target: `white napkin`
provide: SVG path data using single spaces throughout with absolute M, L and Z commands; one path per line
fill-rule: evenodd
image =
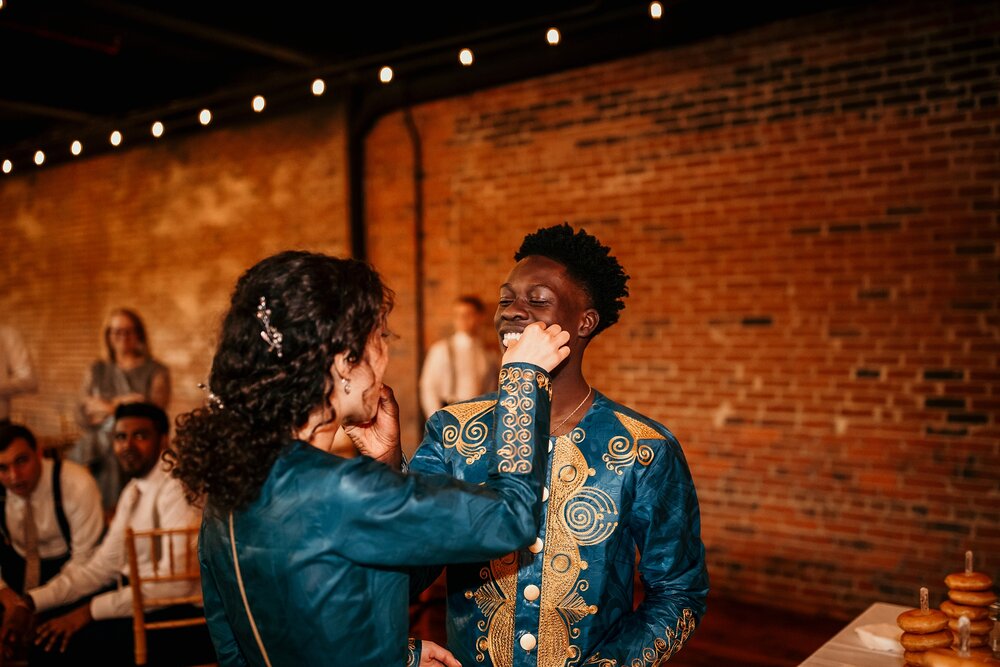
M 855 630 L 862 644 L 867 648 L 874 650 L 902 654 L 903 648 L 899 641 L 902 631 L 898 626 L 892 624 L 880 623 L 857 627 Z

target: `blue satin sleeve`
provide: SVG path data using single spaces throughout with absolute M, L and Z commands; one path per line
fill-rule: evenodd
M 208 629 L 221 667 L 246 667 L 249 663 L 240 648 L 226 617 L 224 604 L 216 583 L 211 567 L 206 567 L 206 560 L 200 552 L 200 546 L 204 541 L 199 539 L 199 558 L 201 566 L 201 581 L 204 609 Z
M 548 373 L 530 364 L 506 364 L 500 371 L 500 394 L 495 416 L 494 442 L 488 453 L 489 476 L 484 487 L 441 475 L 401 474 L 365 457 L 349 460 L 327 457 L 334 474 L 322 464 L 303 472 L 299 470 L 295 485 L 309 495 L 300 499 L 315 512 L 313 519 L 331 551 L 361 564 L 388 566 L 423 565 L 487 560 L 526 546 L 536 538 L 540 521 L 551 394 Z
M 439 411 L 430 417 L 425 425 L 425 430 L 423 440 L 409 463 L 409 469 L 412 473 L 454 476 L 454 472 L 444 459 L 443 454 L 443 436 L 442 431 L 444 427 L 442 413 Z M 411 602 L 416 601 L 421 593 L 433 584 L 444 568 L 443 564 L 410 568 L 410 596 Z
M 609 634 L 598 645 L 584 664 L 602 667 L 632 664 L 658 664 L 678 652 L 693 632 L 699 619 L 705 614 L 709 584 L 703 544 L 700 535 L 700 513 L 694 485 L 680 446 L 671 438 L 666 443 L 665 455 L 657 455 L 649 467 L 637 470 L 636 493 L 628 528 L 640 552 L 639 570 L 645 589 L 645 599 L 635 611 L 622 617 Z

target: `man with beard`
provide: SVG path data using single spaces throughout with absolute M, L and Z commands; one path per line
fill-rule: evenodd
M 660 665 L 681 648 L 704 613 L 708 588 L 697 498 L 688 467 L 677 440 L 666 427 L 608 398 L 591 386 L 582 373 L 583 354 L 594 336 L 617 321 L 629 280 L 621 265 L 595 237 L 563 224 L 528 235 L 513 258 L 518 262 L 501 287 L 494 325 L 504 347 L 532 322 L 557 323 L 570 333 L 570 356 L 552 372 L 550 452 L 541 529 L 533 546 L 487 563 L 455 564 L 447 566 L 447 645 L 461 663 L 498 667 L 532 667 Z M 478 483 L 486 479 L 485 442 L 493 426 L 497 394 L 490 394 L 443 408 L 429 419 L 424 440 L 409 467 L 412 472 L 443 473 Z M 636 551 L 646 599 L 633 610 L 633 577 Z M 415 572 L 412 587 L 418 590 L 436 578 L 436 570 Z
M 122 469 L 130 479 L 119 498 L 108 532 L 90 559 L 80 564 L 71 563 L 45 585 L 28 591 L 24 602 L 44 618 L 44 611 L 68 605 L 112 584 L 128 574 L 126 529 L 177 528 L 199 524 L 200 512 L 186 501 L 181 483 L 162 468 L 160 457 L 168 442 L 169 421 L 161 408 L 149 403 L 127 403 L 116 407 L 113 437 L 114 450 Z M 69 612 L 42 622 L 37 629 L 35 639 L 37 647 L 30 660 L 31 664 L 78 664 L 133 665 L 132 616 L 132 591 L 127 585 L 97 595 Z M 214 659 L 206 630 L 201 626 L 150 635 L 150 656 L 162 656 L 170 664 L 180 664 L 179 659 L 194 652 L 210 661 Z M 196 594 L 198 586 L 182 581 L 144 585 L 145 594 L 159 597 L 180 597 Z M 162 545 L 157 555 L 149 543 L 136 544 L 140 572 L 153 573 L 155 558 L 165 557 L 171 545 Z M 160 609 L 146 616 L 150 620 L 166 620 L 192 614 L 192 607 L 185 605 Z

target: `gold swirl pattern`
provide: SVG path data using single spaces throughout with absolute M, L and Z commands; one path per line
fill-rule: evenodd
M 416 656 L 416 641 L 412 638 L 408 638 L 408 651 L 406 667 L 417 667 Z
M 614 501 L 608 493 L 598 487 L 584 487 L 574 496 L 567 501 L 564 507 L 563 516 L 565 524 L 573 534 L 579 545 L 592 545 L 601 543 L 611 535 L 618 525 L 618 512 Z
M 466 457 L 466 464 L 470 465 L 474 463 L 485 454 L 487 450 L 484 444 L 489 432 L 488 420 L 483 420 L 479 418 L 487 414 L 495 405 L 495 401 L 477 401 L 446 406 L 443 410 L 456 419 L 458 424 L 447 424 L 442 431 L 443 443 L 444 448 L 456 448 L 459 453 Z
M 691 609 L 685 608 L 677 621 L 675 628 L 665 628 L 665 639 L 659 638 L 655 639 L 653 652 L 644 648 L 642 660 L 638 659 L 633 660 L 630 667 L 661 667 L 675 654 L 679 651 L 695 629 L 696 621 Z
M 615 412 L 616 417 L 628 432 L 630 437 L 618 436 L 611 439 L 608 446 L 608 452 L 602 457 L 606 464 L 607 469 L 615 472 L 620 476 L 625 468 L 632 465 L 637 461 L 644 466 L 648 466 L 654 459 L 654 451 L 647 445 L 640 445 L 638 440 L 649 439 L 662 440 L 666 439 L 662 434 L 649 426 L 637 420 L 622 413 Z
M 640 657 L 634 659 L 629 663 L 629 667 L 662 667 L 679 651 L 695 629 L 696 621 L 691 609 L 685 607 L 677 621 L 675 628 L 665 628 L 664 634 L 665 638 L 656 637 L 652 647 L 643 648 Z M 600 667 L 617 667 L 616 659 L 601 658 L 599 654 L 595 654 L 584 664 Z
M 478 621 L 477 628 L 486 634 L 476 638 L 477 662 L 483 662 L 488 652 L 494 667 L 512 667 L 515 630 L 516 595 L 517 587 L 518 561 L 518 552 L 513 552 L 501 558 L 491 561 L 488 567 L 481 568 L 480 576 L 485 582 L 474 593 L 468 590 L 465 594 L 466 598 L 474 598 L 486 620 Z
M 497 454 L 499 460 L 498 468 L 501 473 L 530 473 L 532 469 L 533 433 L 535 398 L 536 388 L 540 388 L 540 379 L 548 380 L 547 376 L 532 369 L 506 366 L 501 369 L 499 380 L 501 396 L 505 394 L 497 408 L 502 428 Z
M 539 624 L 538 667 L 563 667 L 580 659 L 581 648 L 571 642 L 580 636 L 579 628 L 572 627 L 586 616 L 597 613 L 597 607 L 587 603 L 582 594 L 588 590 L 590 584 L 579 575 L 588 567 L 580 554 L 580 546 L 596 544 L 608 538 L 617 526 L 618 510 L 612 498 L 605 492 L 585 486 L 587 479 L 595 474 L 578 445 L 587 436 L 582 429 L 576 428 L 568 434 L 559 437 L 555 444 L 552 463 L 549 504 L 546 525 Z

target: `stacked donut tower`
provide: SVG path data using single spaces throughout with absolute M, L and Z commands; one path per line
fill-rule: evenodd
M 948 588 L 948 599 L 941 604 L 941 610 L 950 618 L 948 626 L 955 636 L 955 644 L 958 643 L 958 626 L 960 618 L 967 618 L 970 622 L 970 647 L 987 646 L 992 623 L 988 618 L 988 607 L 998 599 L 992 590 L 993 580 L 984 573 L 973 571 L 973 551 L 965 551 L 965 571 L 949 574 L 945 579 L 945 583 Z
M 908 667 L 921 667 L 924 663 L 924 652 L 934 649 L 949 647 L 952 643 L 952 634 L 947 630 L 949 619 L 943 612 L 929 608 L 929 595 L 927 587 L 921 587 L 920 592 L 920 607 L 900 614 L 897 618 L 897 625 L 904 631 L 899 640 L 904 649 L 904 661 Z
M 949 599 L 943 602 L 940 611 L 928 608 L 928 588 L 920 588 L 920 608 L 904 612 L 897 617 L 897 625 L 904 631 L 900 638 L 904 651 L 904 661 L 908 667 L 1000 667 L 1000 661 L 993 658 L 989 648 L 976 648 L 987 646 L 991 623 L 988 618 L 988 607 L 998 598 L 992 591 L 992 580 L 987 574 L 973 572 L 973 553 L 967 550 L 964 571 L 951 574 L 945 578 Z

